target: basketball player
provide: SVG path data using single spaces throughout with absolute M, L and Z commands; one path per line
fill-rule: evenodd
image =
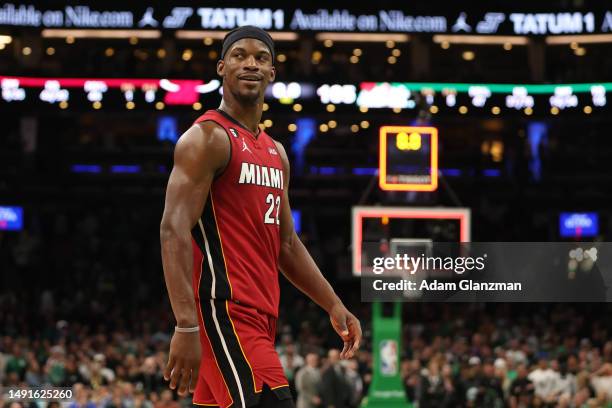
M 360 322 L 345 307 L 321 273 L 295 233 L 288 199 L 289 165 L 285 148 L 259 128 L 266 86 L 275 79 L 273 42 L 268 33 L 256 27 L 245 26 L 231 31 L 225 36 L 217 72 L 223 79 L 223 99 L 218 109 L 207 111 L 182 135 L 175 148 L 174 165 L 167 188 L 165 207 L 160 230 L 165 280 L 177 325 L 170 345 L 169 360 L 163 376 L 181 396 L 194 391 L 193 403 L 200 406 L 229 407 L 294 407 L 287 382 L 274 347 L 279 302 L 278 270 L 282 272 L 288 280 L 329 313 L 332 325 L 344 342 L 342 358 L 351 358 L 359 346 L 361 335 Z

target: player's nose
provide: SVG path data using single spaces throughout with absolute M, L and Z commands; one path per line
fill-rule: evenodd
M 245 59 L 244 68 L 250 70 L 255 70 L 255 71 L 259 70 L 259 67 L 257 65 L 255 57 L 256 56 L 250 55 Z

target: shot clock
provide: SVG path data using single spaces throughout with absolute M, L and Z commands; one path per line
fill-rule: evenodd
M 380 130 L 379 159 L 379 185 L 382 190 L 393 191 L 436 191 L 438 184 L 438 130 L 433 127 L 409 126 L 382 126 Z

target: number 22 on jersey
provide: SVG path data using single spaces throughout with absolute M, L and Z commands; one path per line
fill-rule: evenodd
M 269 193 L 266 198 L 266 203 L 269 207 L 265 214 L 264 219 L 264 224 L 273 224 L 280 225 L 279 218 L 279 213 L 281 197 L 279 195 L 275 195 L 271 193 Z M 275 218 L 271 216 L 275 210 Z

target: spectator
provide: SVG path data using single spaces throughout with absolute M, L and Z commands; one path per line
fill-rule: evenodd
M 591 379 L 591 383 L 594 390 L 598 398 L 602 401 L 612 401 L 612 362 L 603 365 L 592 375 Z
M 119 386 L 115 386 L 117 387 L 113 387 L 111 396 L 110 401 L 109 401 L 105 404 L 105 408 L 129 408 L 126 406 L 128 405 L 123 403 L 122 397 L 121 390 Z
M 424 391 L 421 396 L 420 400 L 419 407 L 427 408 L 431 407 L 432 408 L 441 406 L 445 396 L 445 390 L 442 376 L 440 372 L 439 363 L 435 360 L 431 360 L 428 365 L 426 370 L 424 370 L 423 381 L 424 381 L 423 388 Z
M 85 380 L 79 371 L 75 356 L 71 355 L 66 358 L 65 366 L 64 368 L 65 372 L 64 379 L 62 386 L 69 387 L 76 383 L 83 383 Z
M 515 338 L 510 341 L 509 349 L 506 354 L 506 358 L 511 362 L 516 365 L 517 364 L 524 364 L 528 363 L 526 354 L 521 348 L 520 343 L 520 339 Z
M 51 348 L 50 356 L 47 360 L 44 371 L 47 378 L 49 382 L 55 386 L 59 386 L 61 384 L 65 381 L 65 351 L 62 346 L 56 345 Z
M 279 355 L 280 361 L 282 366 L 286 377 L 289 382 L 292 391 L 295 391 L 295 380 L 294 378 L 297 371 L 304 365 L 304 361 L 303 357 L 296 353 L 295 343 L 290 343 L 285 345 L 283 352 Z
M 558 371 L 559 374 L 556 378 L 553 388 L 551 402 L 559 402 L 560 405 L 567 406 L 570 404 L 572 395 L 576 394 L 576 377 L 572 373 L 568 371 L 567 361 L 560 363 L 556 360 L 553 360 L 551 367 L 554 371 Z
M 528 378 L 533 382 L 535 389 L 535 396 L 544 401 L 550 401 L 555 391 L 555 386 L 558 380 L 559 374 L 551 369 L 548 362 L 545 358 L 540 358 L 538 361 L 538 365 L 537 369 L 528 374 Z
M 91 401 L 88 389 L 81 384 L 77 384 L 73 390 L 74 401 L 69 404 L 68 408 L 97 408 L 95 402 Z
M 142 374 L 141 379 L 145 392 L 149 392 L 160 389 L 164 385 L 163 376 L 161 369 L 157 365 L 154 357 L 147 357 L 144 361 L 142 368 Z
M 452 368 L 450 364 L 446 363 L 442 368 L 442 380 L 444 391 L 444 398 L 442 402 L 442 406 L 447 407 L 453 407 L 457 406 L 458 402 L 454 380 L 452 372 Z
M 504 395 L 508 395 L 509 393 L 510 386 L 515 377 L 515 372 L 510 370 L 508 363 L 505 358 L 499 357 L 494 361 L 495 375 L 500 379 L 502 388 Z M 500 354 L 504 354 L 503 350 Z
M 460 385 L 462 394 L 462 398 L 469 407 L 473 407 L 477 404 L 482 401 L 483 393 L 481 368 L 481 359 L 477 356 L 473 356 L 468 359 L 468 363 L 467 367 L 462 367 L 460 379 Z
M 124 365 L 126 371 L 125 374 L 126 380 L 132 383 L 138 383 L 138 382 L 142 383 L 142 376 L 138 362 L 137 357 L 132 353 L 130 353 L 125 356 Z
M 135 398 L 134 395 L 134 388 L 135 388 L 133 384 L 128 382 L 122 382 L 119 384 L 120 390 L 120 397 L 123 405 L 127 408 L 133 408 Z
M 6 366 L 5 370 L 7 375 L 15 374 L 19 380 L 23 380 L 27 366 L 27 362 L 23 353 L 21 346 L 16 342 L 13 347 L 12 352 L 7 359 Z
M 586 372 L 582 372 L 578 374 L 576 379 L 577 387 L 576 393 L 574 397 L 573 402 L 574 406 L 579 407 L 584 406 L 594 399 L 595 395 L 595 391 L 589 382 L 589 374 Z
M 174 401 L 172 393 L 173 392 L 168 389 L 164 389 L 161 394 L 160 399 L 156 404 L 155 402 L 154 408 L 180 408 L 178 402 Z
M 111 369 L 107 368 L 105 364 L 106 360 L 104 355 L 100 353 L 94 355 L 93 361 L 89 362 L 84 368 L 83 375 L 86 379 L 92 386 L 94 388 L 104 385 L 108 385 L 112 383 L 115 378 L 115 374 Z
M 349 394 L 350 398 L 349 405 L 352 408 L 359 407 L 361 401 L 363 390 L 363 381 L 360 376 L 358 369 L 358 363 L 356 359 L 351 359 L 346 361 L 344 365 L 345 367 L 346 377 L 349 388 Z
M 404 383 L 407 396 L 410 401 L 420 401 L 422 397 L 423 393 L 424 379 L 421 373 L 421 364 L 420 360 L 416 359 L 415 360 L 409 361 L 402 365 L 403 371 Z
M 153 408 L 153 404 L 149 401 L 146 398 L 145 393 L 141 390 L 136 390 L 134 394 L 134 403 L 132 408 Z
M 298 396 L 296 406 L 296 408 L 313 408 L 318 407 L 321 403 L 321 398 L 319 397 L 319 393 L 321 386 L 321 375 L 319 367 L 319 356 L 315 353 L 308 353 L 306 356 L 306 363 L 297 373 L 295 379 L 295 384 Z
M 349 407 L 350 397 L 350 390 L 346 378 L 345 372 L 340 362 L 340 351 L 336 349 L 331 349 L 328 353 L 328 365 L 322 374 L 322 381 L 321 394 L 322 406 L 328 408 L 345 408 Z
M 528 377 L 528 372 L 525 364 L 519 364 L 517 371 L 517 378 L 512 383 L 510 387 L 510 408 L 519 408 L 530 407 L 532 403 L 535 388 L 532 382 Z
M 40 365 L 37 360 L 33 352 L 29 351 L 26 353 L 27 365 L 27 369 L 24 378 L 26 384 L 31 387 L 36 387 L 41 385 L 43 381 L 43 378 Z
M 483 365 L 482 376 L 482 389 L 484 406 L 491 407 L 504 407 L 504 396 L 502 386 L 502 381 L 496 376 L 494 364 L 487 362 Z

